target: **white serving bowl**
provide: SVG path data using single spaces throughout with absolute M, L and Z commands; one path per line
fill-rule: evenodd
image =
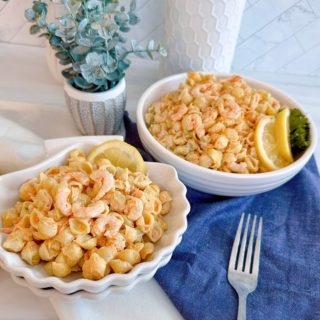
M 46 288 L 44 289 L 35 287 L 29 283 L 22 277 L 15 276 L 12 274 L 10 275 L 14 282 L 19 285 L 29 288 L 34 294 L 40 297 L 58 300 L 68 303 L 74 302 L 82 300 L 96 301 L 100 301 L 104 299 L 110 295 L 115 295 L 124 294 L 130 291 L 136 284 L 148 281 L 154 276 L 157 270 L 155 268 L 152 272 L 140 275 L 136 277 L 136 279 L 125 286 L 111 286 L 107 287 L 104 291 L 97 293 L 93 293 L 86 291 L 81 290 L 70 294 L 64 294 L 53 288 Z M 170 261 L 172 254 L 163 257 L 158 266 L 159 268 L 166 265 Z M 3 267 L 0 262 L 0 267 L 4 268 Z
M 177 156 L 159 143 L 152 135 L 145 124 L 144 115 L 152 102 L 159 100 L 162 96 L 177 89 L 180 84 L 185 82 L 187 76 L 186 72 L 165 78 L 155 83 L 148 88 L 141 97 L 138 103 L 137 112 L 137 125 L 139 136 L 144 147 L 157 161 L 170 164 L 176 168 L 180 179 L 187 185 L 197 190 L 213 194 L 225 196 L 246 196 L 265 192 L 276 188 L 285 183 L 293 177 L 301 170 L 311 157 L 316 147 L 317 139 L 317 134 L 315 125 L 310 117 L 300 104 L 280 90 L 262 82 L 244 77 L 250 86 L 268 91 L 277 99 L 282 103 L 292 108 L 298 108 L 309 118 L 312 143 L 298 160 L 286 167 L 272 172 L 253 174 L 239 174 L 222 172 L 205 168 L 187 161 Z M 231 75 L 216 74 L 217 78 L 225 78 Z
M 112 286 L 128 286 L 139 282 L 139 276 L 149 274 L 153 275 L 162 264 L 164 258 L 170 256 L 173 252 L 176 246 L 180 243 L 182 234 L 184 233 L 187 227 L 187 215 L 190 210 L 190 206 L 186 198 L 186 187 L 179 181 L 176 170 L 171 166 L 166 164 L 146 162 L 147 171 L 151 179 L 162 188 L 168 190 L 173 196 L 172 208 L 170 212 L 166 217 L 168 225 L 168 229 L 156 246 L 154 257 L 151 261 L 143 262 L 136 265 L 128 274 L 111 274 L 100 280 L 94 281 L 82 278 L 79 274 L 74 274 L 64 278 L 58 278 L 47 275 L 42 265 L 34 266 L 33 267 L 25 263 L 18 254 L 9 252 L 3 249 L 2 244 L 6 237 L 4 233 L 0 233 L 0 261 L 6 271 L 15 276 L 23 277 L 28 283 L 28 284 L 37 288 L 53 288 L 62 293 L 69 294 L 82 290 L 93 293 L 98 293 L 103 291 Z M 0 177 L 0 211 L 11 207 L 18 199 L 18 189 L 23 182 L 38 175 L 38 173 L 52 167 L 60 165 L 66 162 L 67 157 L 70 151 L 76 148 L 80 148 L 86 152 L 96 144 L 91 142 L 86 141 L 65 148 L 55 155 L 50 157 L 41 163 L 27 169 L 4 175 Z

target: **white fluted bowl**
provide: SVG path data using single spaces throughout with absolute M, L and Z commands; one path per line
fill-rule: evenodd
M 117 294 L 124 294 L 132 290 L 136 284 L 148 281 L 154 276 L 157 270 L 155 268 L 152 272 L 144 274 L 137 276 L 135 280 L 130 282 L 127 286 L 111 286 L 107 287 L 104 291 L 97 293 L 93 293 L 86 291 L 81 290 L 70 294 L 64 294 L 53 288 L 46 288 L 44 289 L 38 288 L 29 283 L 22 277 L 15 276 L 11 273 L 11 277 L 15 283 L 24 287 L 28 288 L 36 295 L 43 298 L 55 299 L 59 299 L 61 301 L 69 303 L 78 301 L 83 300 L 96 301 L 100 301 L 106 298 L 107 296 Z M 159 267 L 165 266 L 169 262 L 171 258 L 172 254 L 164 257 L 159 263 Z M 0 267 L 4 267 L 1 264 L 0 262 Z
M 157 141 L 148 130 L 144 119 L 144 115 L 151 103 L 156 101 L 166 94 L 177 89 L 180 84 L 185 82 L 187 76 L 186 72 L 165 78 L 155 83 L 148 88 L 141 97 L 138 103 L 137 112 L 137 125 L 139 136 L 144 147 L 154 158 L 160 162 L 167 163 L 175 167 L 181 180 L 187 185 L 197 190 L 213 194 L 225 196 L 246 196 L 265 192 L 277 188 L 292 178 L 301 170 L 311 157 L 316 147 L 317 141 L 317 133 L 316 128 L 312 120 L 308 114 L 299 103 L 278 89 L 259 81 L 244 77 L 250 86 L 268 91 L 283 104 L 287 105 L 291 108 L 298 108 L 309 118 L 312 143 L 298 160 L 286 167 L 275 171 L 255 174 L 239 174 L 222 172 L 215 170 L 205 168 L 187 161 L 177 156 L 172 152 L 168 150 Z M 231 75 L 216 74 L 218 78 L 225 78 Z
M 2 244 L 6 238 L 6 234 L 0 233 L 0 258 L 1 264 L 6 271 L 15 276 L 23 277 L 29 285 L 38 288 L 53 288 L 62 293 L 69 294 L 82 290 L 92 293 L 100 293 L 113 286 L 118 287 L 129 286 L 130 289 L 134 284 L 138 283 L 141 275 L 154 274 L 159 267 L 163 265 L 164 258 L 171 256 L 176 246 L 180 243 L 182 234 L 184 233 L 187 227 L 187 215 L 190 210 L 190 206 L 186 198 L 186 188 L 179 180 L 176 170 L 171 166 L 166 164 L 146 162 L 147 171 L 152 181 L 156 183 L 162 188 L 168 190 L 173 196 L 172 208 L 170 212 L 166 217 L 168 228 L 161 239 L 156 245 L 154 257 L 151 261 L 142 262 L 138 264 L 127 274 L 111 274 L 98 281 L 94 281 L 82 278 L 79 274 L 74 274 L 64 278 L 51 277 L 47 275 L 42 265 L 34 266 L 30 266 L 23 261 L 18 254 L 9 252 L 3 249 Z M 22 183 L 48 168 L 60 165 L 65 162 L 70 151 L 76 148 L 82 149 L 86 152 L 96 144 L 91 142 L 84 142 L 75 144 L 66 148 L 62 151 L 42 162 L 30 168 L 4 175 L 0 177 L 0 211 L 11 207 L 18 199 L 18 190 Z

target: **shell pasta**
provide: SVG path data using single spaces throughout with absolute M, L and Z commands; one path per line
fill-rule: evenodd
M 257 90 L 252 87 L 240 76 L 233 76 L 219 80 L 213 74 L 204 74 L 197 72 L 189 72 L 186 81 L 175 90 L 163 96 L 158 100 L 150 104 L 144 116 L 146 125 L 153 137 L 167 149 L 187 161 L 206 168 L 233 173 L 256 173 L 266 171 L 259 160 L 255 145 L 255 130 L 260 120 L 264 117 L 277 114 L 284 106 L 269 93 L 262 90 Z
M 63 278 L 73 272 L 82 272 L 83 277 L 92 280 L 98 280 L 111 273 L 127 273 L 138 263 L 152 259 L 155 249 L 155 245 L 161 238 L 167 227 L 164 217 L 170 211 L 172 199 L 170 194 L 151 181 L 147 175 L 141 172 L 132 172 L 128 169 L 114 166 L 108 159 L 100 159 L 95 163 L 89 162 L 81 150 L 74 150 L 69 156 L 67 164 L 49 169 L 26 182 L 20 187 L 19 194 L 20 199 L 13 207 L 2 212 L 2 232 L 8 234 L 2 245 L 7 251 L 18 253 L 25 262 L 32 266 L 42 263 L 46 272 L 50 275 Z

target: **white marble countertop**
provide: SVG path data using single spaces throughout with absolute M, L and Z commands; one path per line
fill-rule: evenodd
M 45 139 L 59 137 L 80 135 L 75 126 L 64 102 L 63 90 L 50 75 L 46 64 L 44 49 L 14 45 L 0 44 L 0 115 L 15 121 L 31 130 Z M 130 293 L 119 297 L 110 297 L 109 307 L 114 311 L 125 302 L 130 311 L 130 319 L 181 319 L 181 317 L 155 280 L 151 280 L 134 289 L 135 293 Z M 50 302 L 35 296 L 26 288 L 20 287 L 11 280 L 6 272 L 0 269 L 0 280 L 1 286 L 5 287 L 8 294 L 0 298 L 0 319 L 56 319 L 57 315 Z M 320 127 L 320 105 L 318 104 L 320 88 L 320 81 L 310 78 L 290 77 L 267 74 L 245 74 L 247 75 L 273 84 L 284 90 L 302 103 L 306 110 L 310 113 L 318 128 Z M 139 97 L 144 90 L 158 78 L 158 64 L 154 62 L 148 62 L 137 60 L 127 75 L 128 102 L 127 108 L 132 118 L 135 119 L 135 108 Z M 148 297 L 149 307 L 142 311 L 138 300 L 145 297 L 147 292 L 153 292 Z M 116 312 L 109 314 L 108 319 L 126 319 L 126 312 Z M 320 152 L 318 147 L 316 153 L 318 165 L 320 164 Z M 63 315 L 59 314 L 61 320 Z

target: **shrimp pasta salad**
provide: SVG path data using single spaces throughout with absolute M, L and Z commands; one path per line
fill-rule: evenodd
M 177 90 L 169 93 L 150 105 L 145 115 L 145 121 L 149 131 L 163 146 L 185 160 L 203 167 L 231 173 L 256 173 L 266 171 L 259 160 L 255 144 L 255 132 L 258 122 L 264 117 L 276 115 L 283 107 L 270 93 L 250 87 L 241 76 L 233 76 L 223 79 L 217 79 L 213 74 L 204 74 L 197 72 L 189 72 L 185 83 L 181 84 Z
M 172 199 L 170 194 L 151 181 L 147 175 L 141 172 L 132 172 L 128 169 L 114 166 L 108 159 L 102 158 L 93 163 L 88 160 L 81 150 L 74 150 L 70 154 L 66 165 L 51 168 L 41 173 L 36 177 L 24 183 L 20 188 L 20 199 L 13 208 L 6 210 L 2 213 L 2 231 L 8 234 L 2 246 L 8 251 L 19 253 L 24 261 L 33 266 L 43 262 L 47 274 L 62 278 L 73 272 L 81 272 L 84 278 L 95 280 L 101 279 L 110 273 L 128 273 L 137 263 L 152 259 L 155 248 L 155 244 L 162 236 L 167 227 L 163 216 L 169 213 Z

